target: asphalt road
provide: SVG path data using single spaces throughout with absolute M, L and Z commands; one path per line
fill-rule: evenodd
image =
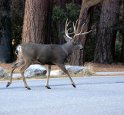
M 28 83 L 32 90 L 28 90 L 23 87 L 23 83 L 21 80 L 17 81 L 14 81 L 12 85 L 10 87 L 6 88 L 5 86 L 7 81 L 1 81 L 0 84 L 0 115 L 124 115 L 124 78 L 123 76 L 119 77 L 120 76 L 116 77 L 87 77 L 73 78 L 73 79 L 77 85 L 77 88 L 73 88 L 70 84 L 70 82 L 68 78 L 66 78 L 50 79 L 50 84 L 52 89 L 49 90 L 44 87 L 46 80 L 27 80 Z

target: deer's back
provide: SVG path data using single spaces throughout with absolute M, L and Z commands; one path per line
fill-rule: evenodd
M 61 47 L 61 45 L 57 45 L 53 44 L 49 45 L 41 44 L 36 44 L 31 43 L 27 44 L 22 44 L 22 50 L 24 57 L 25 57 L 29 60 L 36 61 L 36 60 L 43 64 L 53 64 L 60 63 L 64 63 L 64 62 L 67 57 L 67 56 Z

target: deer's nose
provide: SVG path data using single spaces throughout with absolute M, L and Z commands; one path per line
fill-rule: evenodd
M 18 50 L 15 50 L 15 54 L 19 55 L 18 54 Z
M 79 49 L 82 50 L 83 50 L 83 46 L 81 45 L 79 45 Z

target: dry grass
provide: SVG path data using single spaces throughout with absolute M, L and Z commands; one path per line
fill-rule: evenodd
M 94 63 L 90 63 L 90 64 L 91 64 L 94 72 L 123 72 L 124 70 L 124 64 L 120 63 L 114 64 L 100 64 Z M 87 64 L 86 62 L 86 65 L 89 64 L 88 62 Z
M 85 68 L 82 72 L 83 76 L 90 76 L 95 74 L 94 67 L 92 63 L 89 63 L 85 65 Z

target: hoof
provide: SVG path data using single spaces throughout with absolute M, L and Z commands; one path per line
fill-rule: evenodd
M 48 89 L 52 89 L 48 86 L 44 86 Z
M 72 86 L 75 88 L 76 88 L 76 86 L 73 82 Z
M 32 90 L 31 89 L 30 87 L 24 87 L 27 88 L 28 90 Z
M 6 86 L 7 87 L 9 87 L 11 83 L 9 81 Z

